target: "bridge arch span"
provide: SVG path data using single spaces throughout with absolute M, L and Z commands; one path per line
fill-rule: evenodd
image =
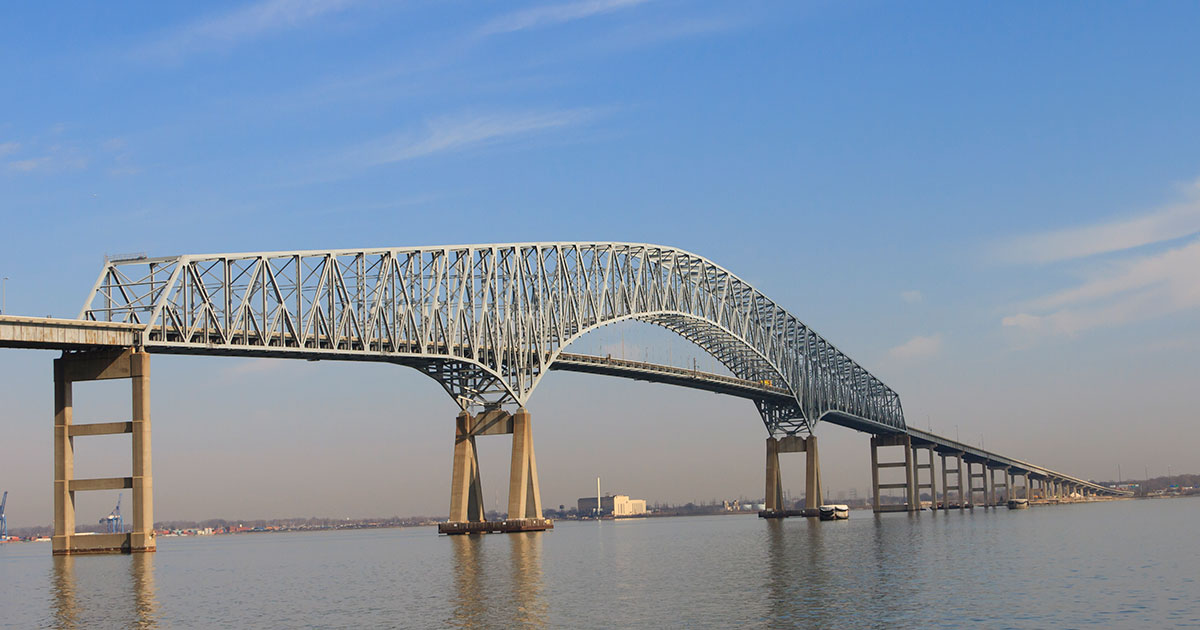
M 140 257 L 107 260 L 79 319 L 143 323 L 142 346 L 161 352 L 387 361 L 417 367 L 440 382 L 463 406 L 514 403 L 524 405 L 559 353 L 576 338 L 606 324 L 632 319 L 664 327 L 699 345 L 742 379 L 776 381 L 794 394 L 795 405 L 760 400 L 759 407 L 770 433 L 808 431 L 823 414 L 838 413 L 899 430 L 906 428 L 898 394 L 757 289 L 713 262 L 684 250 L 649 244 L 558 242 L 425 247 Z

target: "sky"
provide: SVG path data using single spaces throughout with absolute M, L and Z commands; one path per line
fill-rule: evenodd
M 900 392 L 908 423 L 1073 475 L 1100 480 L 1200 471 L 1195 385 L 1200 368 L 1200 146 L 1197 5 L 1094 3 L 681 2 L 669 0 L 570 0 L 560 3 L 310 0 L 242 2 L 23 5 L 6 10 L 0 31 L 0 270 L 5 314 L 75 317 L 107 255 L 142 252 L 150 255 L 563 240 L 651 242 L 701 253 L 754 285 Z M 155 356 L 152 395 L 156 519 L 446 515 L 455 405 L 433 381 L 413 370 L 380 364 Z M 530 401 L 543 502 L 570 505 L 602 478 L 605 489 L 660 503 L 763 496 L 764 428 L 751 402 L 678 388 L 589 375 L 550 373 Z M 52 352 L 3 350 L 0 357 L 0 490 L 9 490 L 9 526 L 41 525 L 52 521 Z M 588 335 L 571 348 L 679 364 L 710 361 L 668 333 L 633 323 Z M 831 496 L 866 496 L 870 477 L 866 436 L 821 423 L 822 480 Z M 130 474 L 127 435 L 78 442 L 77 477 Z M 109 382 L 77 385 L 76 422 L 116 420 L 129 415 L 128 388 Z M 480 438 L 487 508 L 505 506 L 508 438 Z M 117 493 L 89 493 L 79 498 L 80 523 L 106 515 Z M 803 460 L 783 461 L 785 487 L 803 492 Z

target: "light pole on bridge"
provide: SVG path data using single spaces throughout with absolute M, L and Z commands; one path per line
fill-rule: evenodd
M 6 309 L 6 286 L 9 279 L 8 277 L 3 277 L 0 281 L 0 314 L 3 314 Z

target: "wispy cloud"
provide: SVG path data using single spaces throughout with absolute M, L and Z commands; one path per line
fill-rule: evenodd
M 928 336 L 915 336 L 904 343 L 892 348 L 887 352 L 890 358 L 903 360 L 922 359 L 934 357 L 941 353 L 943 345 L 943 341 L 941 333 Z
M 429 121 L 420 133 L 403 133 L 362 146 L 352 152 L 368 165 L 393 163 L 507 141 L 537 133 L 581 124 L 595 117 L 596 111 L 589 109 L 568 109 L 564 110 L 515 113 L 494 113 L 440 118 Z
M 1131 323 L 1200 307 L 1200 237 L 1182 246 L 1159 253 L 1105 265 L 1081 284 L 1033 301 L 1022 312 L 1002 318 L 1003 327 L 1026 332 L 1073 335 L 1092 329 Z
M 5 163 L 5 169 L 10 172 L 24 174 L 35 173 L 68 171 L 85 169 L 89 164 L 89 159 L 74 147 L 55 145 L 44 149 L 38 154 L 20 159 L 12 160 Z
M 1013 242 L 1013 261 L 1047 263 L 1081 259 L 1080 279 L 1075 285 L 1029 301 L 1016 312 L 1001 319 L 1002 327 L 1027 334 L 1075 335 L 1089 330 L 1123 325 L 1200 307 L 1200 184 L 1200 179 L 1187 188 L 1187 200 L 1128 219 L 1026 237 Z M 1156 246 L 1157 251 L 1130 257 L 1131 249 Z
M 903 292 L 899 295 L 905 303 L 912 304 L 920 303 L 923 299 L 923 296 L 921 292 L 917 290 L 908 290 Z
M 1186 201 L 1164 207 L 1144 215 L 1092 225 L 1024 236 L 998 243 L 993 252 L 999 260 L 1022 263 L 1046 263 L 1080 258 L 1126 250 L 1200 233 L 1200 178 L 1188 187 Z
M 6 164 L 7 168 L 11 171 L 25 173 L 33 172 L 39 170 L 43 170 L 52 163 L 50 156 L 40 156 L 37 157 L 11 161 Z
M 20 149 L 20 144 L 16 142 L 5 142 L 0 144 L 0 158 L 16 152 Z
M 296 28 L 321 16 L 342 10 L 351 4 L 354 0 L 264 0 L 228 13 L 201 19 L 170 32 L 139 51 L 140 56 L 176 58 L 199 51 L 230 47 L 280 31 Z
M 501 16 L 482 26 L 477 33 L 480 37 L 508 33 L 556 25 L 607 13 L 643 4 L 649 0 L 584 0 L 571 3 L 541 6 L 514 12 Z

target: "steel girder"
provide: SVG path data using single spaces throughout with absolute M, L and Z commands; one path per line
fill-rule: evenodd
M 459 246 L 223 254 L 108 260 L 80 314 L 80 319 L 144 324 L 142 345 L 167 352 L 388 361 L 416 367 L 437 380 L 463 406 L 511 403 L 524 405 L 561 350 L 581 335 L 615 321 L 634 319 L 666 327 L 708 351 L 738 378 L 786 387 L 794 395 L 794 406 L 763 400 L 757 404 L 770 434 L 808 432 L 823 413 L 840 412 L 903 430 L 905 426 L 899 395 L 750 284 L 703 257 L 670 247 L 620 243 L 527 243 Z

